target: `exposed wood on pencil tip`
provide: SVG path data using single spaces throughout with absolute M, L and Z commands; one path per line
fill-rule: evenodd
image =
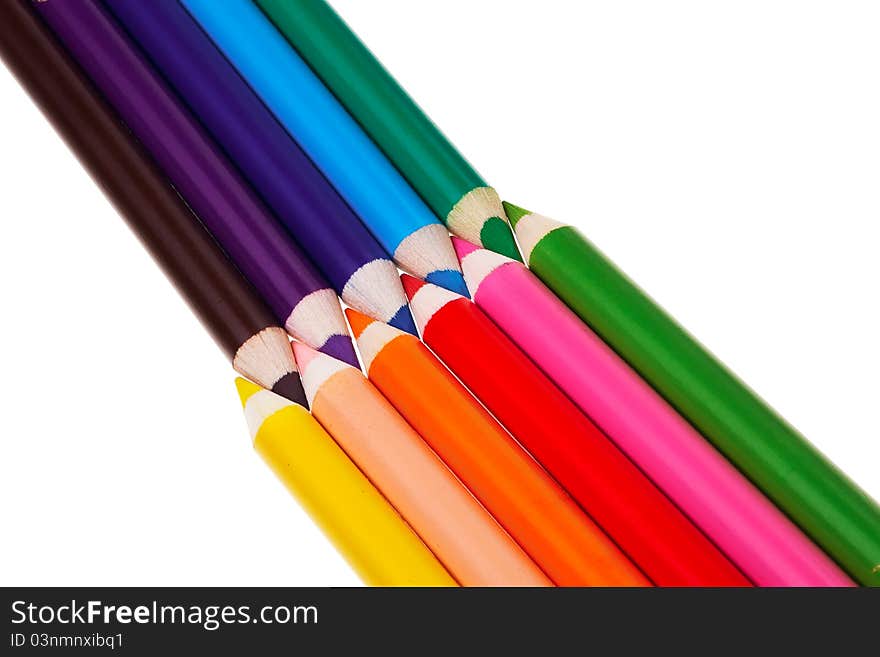
M 404 330 L 415 333 L 406 303 L 406 298 L 398 276 L 398 269 L 390 259 L 382 258 L 366 263 L 353 273 L 342 291 L 341 295 L 345 303 L 379 320 L 393 324 Z

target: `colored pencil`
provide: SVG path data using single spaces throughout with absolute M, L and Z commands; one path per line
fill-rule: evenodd
M 560 484 L 654 583 L 660 586 L 749 586 L 749 581 L 663 493 L 540 371 L 534 363 L 490 321 L 473 302 L 452 292 L 404 274 L 404 286 L 411 301 L 412 311 L 425 343 Z
M 733 463 L 855 579 L 863 585 L 880 585 L 880 508 L 804 438 L 672 319 L 574 228 L 508 204 L 508 212 L 530 269 Z
M 84 74 L 23 2 L 0 2 L 0 52 L 4 61 L 121 215 L 189 305 L 238 372 L 299 403 L 306 403 L 287 335 L 247 281 L 239 273 L 174 190 L 145 150 L 127 131 Z
M 783 587 L 852 586 L 852 581 L 756 488 L 721 456 L 617 355 L 520 263 L 457 238 L 453 239 L 474 302 L 567 394 L 576 405 L 674 501 L 757 586 Z
M 651 584 L 632 563 L 540 466 L 529 456 L 417 338 L 347 308 L 346 313 L 358 344 L 365 370 L 373 383 L 555 584 L 562 586 L 646 586 Z
M 396 268 L 350 207 L 280 124 L 186 10 L 176 2 L 154 3 L 115 1 L 104 3 L 140 45 L 156 67 L 234 162 L 297 242 L 302 245 L 346 302 L 370 315 L 411 330 L 412 324 L 396 275 Z M 451 252 L 448 236 L 444 235 L 447 249 Z
M 181 104 L 128 38 L 98 4 L 87 2 L 38 2 L 35 7 L 128 126 L 167 174 L 171 181 L 237 266 L 256 288 L 280 320 L 295 337 L 351 362 L 357 363 L 336 295 L 306 257 L 260 201 L 210 138 Z
M 325 273 L 348 304 L 375 318 L 388 322 L 406 331 L 415 332 L 399 281 L 392 280 L 396 268 L 381 246 L 347 206 L 344 213 L 337 212 L 333 207 L 302 215 L 286 212 L 280 217 L 288 229 L 306 248 L 315 260 L 323 264 Z M 283 73 L 276 73 L 275 66 L 279 64 L 265 55 L 275 32 L 258 10 L 246 0 L 242 2 L 206 3 L 182 3 L 215 45 L 287 128 L 291 132 L 278 108 L 272 103 L 266 91 L 274 91 L 292 104 L 298 99 L 286 91 Z M 226 137 L 241 139 L 245 121 L 235 130 L 235 120 L 224 119 Z M 212 118 L 222 113 L 219 107 L 211 111 Z M 207 114 L 210 103 L 199 103 Z M 255 152 L 254 161 L 267 155 Z M 344 158 L 346 145 L 338 144 Z M 321 175 L 322 185 L 331 186 Z M 252 43 L 261 43 L 261 48 L 253 48 Z M 219 121 L 212 120 L 212 125 L 219 126 Z
M 455 582 L 430 551 L 388 502 L 351 461 L 315 419 L 302 407 L 242 379 L 237 379 L 236 384 L 255 449 L 365 583 L 374 586 L 456 586 Z
M 447 232 L 399 173 L 328 90 L 249 1 L 217 3 L 195 9 L 245 75 L 250 62 L 264 73 L 254 85 L 283 124 L 284 128 L 179 3 L 145 3 L 134 0 L 109 0 L 104 2 L 128 28 L 218 140 L 226 148 L 279 216 L 294 215 L 290 223 L 314 228 L 327 220 L 309 207 L 303 214 L 303 192 L 291 188 L 291 182 L 305 178 L 300 186 L 312 185 L 316 165 L 356 212 L 382 246 L 402 268 L 459 291 L 466 290 Z M 352 211 L 339 199 L 325 205 L 333 223 L 345 229 L 336 239 L 362 240 L 366 231 Z M 242 54 L 229 39 L 261 42 L 261 49 L 248 48 Z
M 497 193 L 479 175 L 422 111 L 327 3 L 320 0 L 256 0 L 258 4 L 347 109 L 366 130 L 416 190 L 453 233 L 493 250 L 518 259 L 519 254 Z
M 551 582 L 450 471 L 431 449 L 359 370 L 319 352 L 301 343 L 295 343 L 294 349 L 313 414 L 354 462 L 401 514 L 457 581 L 464 586 L 550 586 Z

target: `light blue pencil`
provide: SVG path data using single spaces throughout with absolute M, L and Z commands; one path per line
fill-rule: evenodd
M 183 4 L 342 196 L 401 268 L 419 277 L 462 294 L 468 294 L 447 230 L 381 151 L 256 5 L 249 0 L 181 0 Z

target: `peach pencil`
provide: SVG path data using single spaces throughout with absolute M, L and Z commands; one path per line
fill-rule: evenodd
M 461 585 L 468 586 L 550 586 L 551 582 L 460 482 L 423 440 L 358 369 L 300 343 L 293 343 L 296 359 L 304 375 L 304 385 L 313 414 L 348 455 L 400 513 Z

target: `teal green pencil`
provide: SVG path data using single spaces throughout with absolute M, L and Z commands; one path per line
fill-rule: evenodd
M 803 437 L 671 318 L 574 228 L 511 205 L 504 204 L 528 265 L 552 290 L 764 492 L 862 585 L 880 586 L 880 508 Z
M 287 39 L 379 146 L 433 211 L 452 232 L 467 240 L 515 259 L 520 257 L 499 197 L 431 121 L 327 3 L 322 0 L 255 0 Z

